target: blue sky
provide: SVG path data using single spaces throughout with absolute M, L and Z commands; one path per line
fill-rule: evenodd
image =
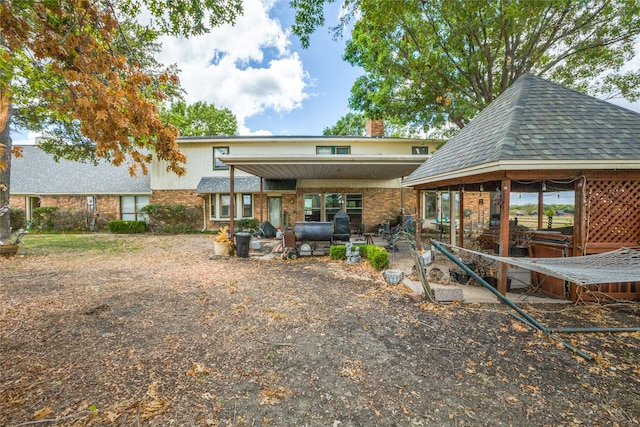
M 230 109 L 238 118 L 240 135 L 321 135 L 324 128 L 332 126 L 349 111 L 348 102 L 351 87 L 362 71 L 342 61 L 345 39 L 333 40 L 327 27 L 337 25 L 342 1 L 336 1 L 325 8 L 326 26 L 317 30 L 311 39 L 311 47 L 302 50 L 298 39 L 289 29 L 294 19 L 294 13 L 289 7 L 289 0 L 245 0 L 245 12 L 233 27 L 229 25 L 214 29 L 210 34 L 188 39 L 166 37 L 162 39 L 163 49 L 157 59 L 166 64 L 176 63 L 181 71 L 179 75 L 188 103 L 203 101 Z M 13 134 L 14 143 L 19 144 L 33 139 L 34 135 Z M 640 113 L 640 103 L 632 105 L 623 100 L 611 101 Z M 640 64 L 638 59 L 632 66 L 637 68 Z

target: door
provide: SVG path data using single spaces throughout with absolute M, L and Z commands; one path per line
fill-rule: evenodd
M 281 228 L 282 226 L 281 213 L 282 201 L 281 197 L 268 197 L 268 220 L 274 228 Z

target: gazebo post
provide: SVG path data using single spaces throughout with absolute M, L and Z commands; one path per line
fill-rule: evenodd
M 414 223 L 415 225 L 415 234 L 416 250 L 422 250 L 421 243 L 421 239 L 422 225 L 421 221 L 422 217 L 422 210 L 421 201 L 423 192 L 420 190 L 415 190 L 416 196 L 416 215 Z
M 586 217 L 586 210 L 585 191 L 586 179 L 580 176 L 574 185 L 574 217 L 573 246 L 573 256 L 581 256 L 586 254 L 586 232 L 587 228 Z
M 235 222 L 234 224 L 235 212 L 235 207 L 234 176 L 234 172 L 235 168 L 232 164 L 230 167 L 230 197 L 229 204 L 230 222 L 229 231 L 231 240 L 233 243 L 234 232 Z
M 541 188 L 538 192 L 538 201 L 537 216 L 537 220 L 538 224 L 537 227 L 539 230 L 543 228 L 544 202 L 544 194 Z
M 458 243 L 457 243 L 459 247 L 464 247 L 464 232 L 463 234 L 464 226 L 464 188 L 463 186 L 459 192 L 459 203 L 458 216 L 460 228 L 460 231 L 458 235 Z
M 510 232 L 509 221 L 510 194 L 511 188 L 511 179 L 503 179 L 501 183 L 501 194 L 502 192 L 500 211 L 500 231 L 499 236 L 500 240 L 499 253 L 499 257 L 508 257 L 509 251 Z M 504 262 L 500 262 L 500 271 L 498 283 L 498 290 L 502 295 L 506 295 L 507 289 L 507 278 L 508 264 Z
M 450 236 L 449 242 L 454 245 L 456 241 L 456 232 L 455 221 L 456 217 L 455 204 L 455 194 L 449 186 L 448 192 L 449 196 L 449 238 Z

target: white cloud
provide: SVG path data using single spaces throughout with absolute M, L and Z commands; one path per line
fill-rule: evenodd
M 179 75 L 183 87 L 186 91 L 186 103 L 201 101 L 213 103 L 218 107 L 229 108 L 237 117 L 241 134 L 252 133 L 244 125 L 245 119 L 269 110 L 279 113 L 288 112 L 302 106 L 302 102 L 310 96 L 306 90 L 311 81 L 297 53 L 289 50 L 291 34 L 279 22 L 269 17 L 269 11 L 273 5 L 273 0 L 244 0 L 244 15 L 238 18 L 234 26 L 226 25 L 215 29 L 209 34 L 191 38 L 162 38 L 163 50 L 157 59 L 166 64 L 177 63 L 181 71 Z

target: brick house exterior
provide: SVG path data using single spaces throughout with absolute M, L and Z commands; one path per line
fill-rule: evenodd
M 151 195 L 149 176 L 130 176 L 126 167 L 116 167 L 103 161 L 98 164 L 68 161 L 63 159 L 55 161 L 52 156 L 42 151 L 35 145 L 22 146 L 22 157 L 12 159 L 10 198 L 10 208 L 23 210 L 27 220 L 30 220 L 34 209 L 40 207 L 57 207 L 63 210 L 86 211 L 87 217 L 92 217 L 102 226 L 111 220 L 122 218 L 123 212 L 122 202 L 130 199 L 141 198 L 146 201 Z
M 11 207 L 24 210 L 28 221 L 36 207 L 57 207 L 64 210 L 84 211 L 105 223 L 114 219 L 136 219 L 137 208 L 148 204 L 180 204 L 202 211 L 202 229 L 214 230 L 230 222 L 230 214 L 233 209 L 235 220 L 250 218 L 271 222 L 275 227 L 292 227 L 297 221 L 330 221 L 339 209 L 346 209 L 352 219 L 352 230 L 363 232 L 377 231 L 380 224 L 389 223 L 393 225 L 401 214 L 415 217 L 418 211 L 416 192 L 411 188 L 402 188 L 401 181 L 424 161 L 441 141 L 383 137 L 384 123 L 368 124 L 371 135 L 360 137 L 197 137 L 178 138 L 180 150 L 187 155 L 187 174 L 181 177 L 168 173 L 162 162 L 153 161 L 148 176 L 131 177 L 127 169 L 102 162 L 97 165 L 62 160 L 58 162 L 35 146 L 24 146 L 23 157 L 14 159 L 11 172 Z M 233 179 L 234 189 L 229 188 Z M 231 193 L 234 201 L 231 207 Z

